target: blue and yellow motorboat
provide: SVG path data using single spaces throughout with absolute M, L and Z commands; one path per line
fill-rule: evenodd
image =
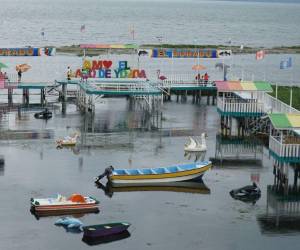
M 115 169 L 111 166 L 112 167 L 107 168 L 103 174 L 97 177 L 96 181 L 98 181 L 105 176 L 114 184 L 121 184 L 148 183 L 174 182 L 182 181 L 186 181 L 190 180 L 201 179 L 204 173 L 211 168 L 211 161 L 204 161 L 202 162 L 193 163 L 187 164 L 181 164 L 167 167 L 151 168 L 127 169 Z

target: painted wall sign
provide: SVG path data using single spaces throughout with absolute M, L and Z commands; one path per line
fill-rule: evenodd
M 40 56 L 40 49 L 38 48 L 0 48 L 0 56 Z
M 145 70 L 141 69 L 130 68 L 127 61 L 119 61 L 116 68 L 113 68 L 113 62 L 110 60 L 95 60 L 91 61 L 86 59 L 83 63 L 83 65 L 82 69 L 77 69 L 75 73 L 75 77 L 82 77 L 83 75 L 82 70 L 88 72 L 88 77 L 91 78 L 147 78 L 146 75 Z
M 152 57 L 155 58 L 216 58 L 218 57 L 217 50 L 215 49 L 153 49 L 152 52 Z
M 232 55 L 232 51 L 230 50 L 217 50 L 218 59 L 219 58 L 226 57 L 230 57 Z

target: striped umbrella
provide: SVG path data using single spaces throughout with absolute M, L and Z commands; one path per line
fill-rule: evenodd
M 199 70 L 204 70 L 207 68 L 205 66 L 201 65 L 196 65 L 192 66 L 192 69 L 194 70 L 201 71 Z
M 3 68 L 7 68 L 9 67 L 5 64 L 0 62 L 0 69 Z

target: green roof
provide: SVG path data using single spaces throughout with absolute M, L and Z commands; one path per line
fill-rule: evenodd
M 271 122 L 275 129 L 282 130 L 289 130 L 300 129 L 300 113 L 272 113 L 268 115 L 270 116 L 269 117 L 271 121 Z

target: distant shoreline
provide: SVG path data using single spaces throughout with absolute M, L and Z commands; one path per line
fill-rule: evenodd
M 269 48 L 257 47 L 259 48 L 245 46 L 241 50 L 240 46 L 218 45 L 202 45 L 180 44 L 144 44 L 139 46 L 139 49 L 167 48 L 174 48 L 181 49 L 188 48 L 195 49 L 193 48 L 208 49 L 222 49 L 227 50 L 231 49 L 234 54 L 253 54 L 260 50 L 264 50 L 268 54 L 300 54 L 300 45 L 296 46 L 285 46 Z M 112 54 L 135 54 L 137 50 L 133 49 L 86 49 L 86 56 L 96 56 L 102 54 L 107 54 L 108 52 Z M 61 46 L 56 48 L 56 52 L 59 54 L 70 54 L 79 56 L 83 56 L 83 49 L 81 49 L 79 45 L 71 45 L 69 46 Z

